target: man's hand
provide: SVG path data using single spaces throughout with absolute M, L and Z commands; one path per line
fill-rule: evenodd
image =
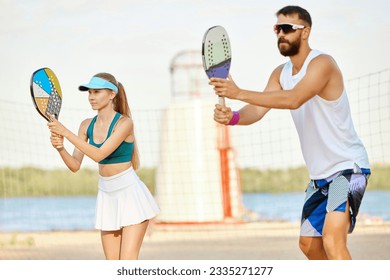
M 221 104 L 217 104 L 215 105 L 214 114 L 214 120 L 219 123 L 222 124 L 226 125 L 229 123 L 233 116 L 233 113 L 230 107 L 226 107 L 219 105 Z
M 240 95 L 241 90 L 234 82 L 231 76 L 229 74 L 228 79 L 216 78 L 211 78 L 209 84 L 213 86 L 214 86 L 214 90 L 217 95 L 223 97 L 225 97 L 231 99 L 238 99 L 239 93 Z

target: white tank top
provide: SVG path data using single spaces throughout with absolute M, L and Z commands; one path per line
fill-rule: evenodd
M 291 110 L 291 114 L 297 130 L 304 159 L 306 163 L 309 173 L 311 179 L 323 179 L 328 177 L 339 171 L 347 169 L 353 169 L 355 164 L 362 168 L 369 168 L 368 157 L 366 151 L 355 130 L 351 116 L 348 98 L 344 88 L 341 96 L 336 100 L 332 101 L 328 101 L 316 95 L 296 110 Z M 302 68 L 296 75 L 292 75 L 292 65 L 291 61 L 287 62 L 283 68 L 280 77 L 280 82 L 283 89 L 287 90 L 291 89 L 305 76 L 308 65 L 312 59 L 323 53 L 317 50 L 312 50 L 306 59 Z

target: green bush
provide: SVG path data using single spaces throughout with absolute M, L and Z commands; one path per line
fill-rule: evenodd
M 0 197 L 29 196 L 63 196 L 86 195 L 95 195 L 97 191 L 98 174 L 96 170 L 89 169 L 85 168 L 76 173 L 72 173 L 67 169 L 58 169 L 48 170 L 31 167 L 25 167 L 21 168 L 0 168 Z M 308 173 L 305 167 L 297 167 L 299 168 L 281 169 L 274 169 L 262 170 L 250 168 L 244 168 L 240 172 L 242 191 L 246 193 L 257 192 L 289 192 L 304 191 L 309 179 Z M 368 190 L 390 190 L 390 165 L 374 165 L 372 168 L 372 175 L 369 181 Z M 143 168 L 137 171 L 137 174 L 150 190 L 153 194 L 155 192 L 156 180 L 156 168 Z

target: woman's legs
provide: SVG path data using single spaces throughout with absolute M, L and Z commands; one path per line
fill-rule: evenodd
M 104 252 L 105 256 L 107 260 L 119 260 L 120 258 L 121 240 L 122 234 L 122 230 L 118 230 L 116 231 L 101 231 L 101 239 Z
M 125 227 L 122 230 L 122 237 L 120 249 L 120 259 L 134 260 L 138 259 L 139 253 L 149 222 L 148 219 L 142 223 Z
M 101 231 L 101 237 L 104 253 L 107 260 L 131 259 L 133 260 L 138 259 L 139 252 L 148 226 L 149 221 L 147 220 L 139 224 L 132 225 L 125 227 L 120 230 L 114 231 Z

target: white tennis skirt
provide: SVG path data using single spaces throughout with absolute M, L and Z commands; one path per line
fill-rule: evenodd
M 138 224 L 155 217 L 160 211 L 152 195 L 146 186 L 139 178 L 132 167 L 116 175 L 107 177 L 99 176 L 96 210 L 96 219 L 95 228 L 105 231 L 111 231 L 118 230 L 126 226 Z

